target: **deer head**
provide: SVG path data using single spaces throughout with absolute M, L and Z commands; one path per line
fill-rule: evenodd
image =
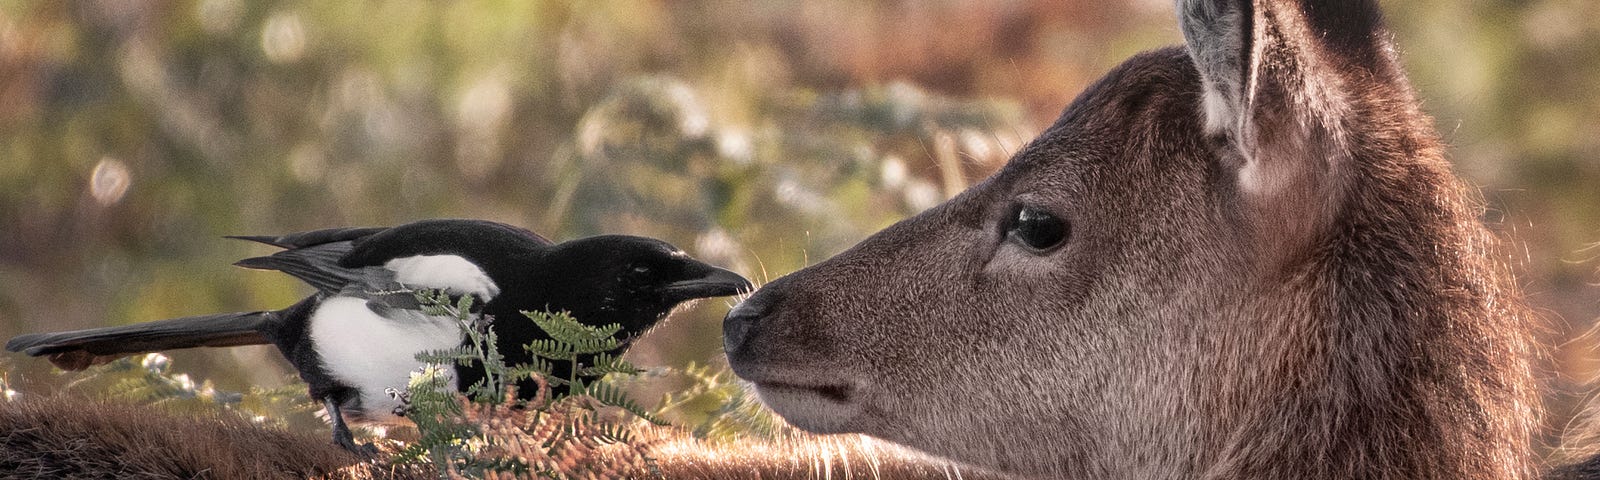
M 817 433 L 860 432 L 1005 473 L 1083 478 L 1320 477 L 1503 478 L 1529 473 L 1529 431 L 1537 420 L 1526 322 L 1492 252 L 1495 240 L 1476 219 L 1482 208 L 1451 173 L 1428 118 L 1419 111 L 1373 1 L 1182 0 L 1177 13 L 1188 45 L 1134 56 L 1082 93 L 1047 131 L 1016 154 L 1000 172 L 941 205 L 887 228 L 837 256 L 771 282 L 729 314 L 724 326 L 726 352 L 736 373 L 755 384 L 763 401 L 794 425 Z

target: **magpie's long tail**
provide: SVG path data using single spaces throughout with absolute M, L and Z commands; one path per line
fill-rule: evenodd
M 5 346 L 8 351 L 25 353 L 32 356 L 46 356 L 57 367 L 68 370 L 79 370 L 129 355 L 154 351 L 200 347 L 223 347 L 272 343 L 264 333 L 277 321 L 278 312 L 258 311 L 195 316 L 123 326 L 51 333 L 26 334 L 11 339 Z

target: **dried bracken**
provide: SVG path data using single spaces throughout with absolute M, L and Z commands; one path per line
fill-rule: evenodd
M 439 478 L 439 473 L 425 466 L 390 464 L 387 455 L 368 463 L 335 447 L 321 433 L 288 431 L 247 421 L 228 414 L 204 415 L 176 414 L 159 407 L 110 403 L 65 396 L 28 396 L 0 406 L 0 478 L 243 478 L 410 479 Z M 812 436 L 789 431 L 779 439 L 701 440 L 678 427 L 661 427 L 639 420 L 590 422 L 590 411 L 578 404 L 585 401 L 575 396 L 569 404 L 557 403 L 547 413 L 466 403 L 467 418 L 481 423 L 486 438 L 480 456 L 520 460 L 531 469 L 488 473 L 482 478 L 553 478 L 586 479 L 645 478 L 685 479 L 956 478 L 1000 478 L 862 436 Z M 405 443 L 391 440 L 380 442 L 385 455 L 396 453 Z M 611 441 L 620 425 L 632 436 L 627 442 Z M 564 437 L 553 449 L 545 442 Z M 451 478 L 474 478 L 455 473 Z
M 656 425 L 621 412 L 605 412 L 589 397 L 569 397 L 541 411 L 474 403 L 461 399 L 464 420 L 480 426 L 483 438 L 473 446 L 478 461 L 500 461 L 508 469 L 466 474 L 452 467 L 444 474 L 450 478 L 524 479 L 529 478 L 591 479 L 644 478 L 685 479 L 804 479 L 837 478 L 887 479 L 906 478 L 1003 478 L 994 474 L 923 455 L 889 443 L 858 435 L 818 436 L 787 429 L 774 439 L 746 438 L 718 441 L 700 439 L 680 427 Z M 383 464 L 382 472 L 406 468 Z M 430 473 L 414 467 L 410 474 Z

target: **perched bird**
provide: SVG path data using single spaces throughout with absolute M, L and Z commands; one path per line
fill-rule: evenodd
M 749 282 L 737 274 L 695 260 L 665 242 L 649 238 L 615 235 L 591 237 L 555 244 L 527 230 L 490 221 L 445 219 L 420 221 L 394 227 L 335 228 L 278 236 L 234 237 L 284 248 L 273 255 L 246 259 L 236 266 L 285 272 L 314 286 L 316 293 L 283 310 L 214 314 L 115 327 L 17 336 L 6 343 L 6 350 L 47 357 L 57 366 L 74 371 L 131 354 L 182 348 L 274 344 L 309 386 L 310 396 L 325 405 L 338 445 L 359 453 L 371 453 L 372 445 L 356 446 L 345 421 L 377 424 L 398 423 L 400 402 L 385 391 L 406 388 L 410 373 L 420 368 L 416 353 L 457 347 L 467 341 L 456 318 L 425 315 L 411 290 L 434 289 L 456 296 L 473 295 L 491 322 L 507 364 L 529 363 L 533 358 L 522 346 L 547 335 L 520 312 L 525 311 L 569 312 L 575 319 L 590 325 L 621 324 L 622 348 L 686 300 L 731 295 L 752 289 Z M 453 367 L 457 388 L 464 390 L 485 376 L 481 364 Z M 519 395 L 532 397 L 538 386 L 527 379 L 519 384 Z

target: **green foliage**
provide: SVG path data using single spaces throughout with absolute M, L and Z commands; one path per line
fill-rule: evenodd
M 665 395 L 654 414 L 688 430 L 697 438 L 715 441 L 731 441 L 747 438 L 771 440 L 794 431 L 773 412 L 762 405 L 755 395 L 728 370 L 697 364 L 692 364 L 684 368 L 671 371 L 669 375 L 681 376 L 689 381 L 689 386 Z
M 308 397 L 307 386 L 296 377 L 287 378 L 284 385 L 273 388 L 251 386 L 248 391 L 241 395 L 238 402 L 232 408 L 239 412 L 249 414 L 252 421 L 282 428 L 322 428 L 324 421 L 316 414 L 321 410 L 322 406 Z M 357 429 L 358 434 L 368 433 L 363 429 Z
M 195 382 L 187 373 L 174 373 L 170 371 L 170 358 L 158 352 L 135 357 L 124 357 L 97 368 L 68 384 L 69 389 L 99 391 L 106 398 L 133 403 L 182 405 L 196 407 L 206 405 L 222 406 L 236 404 L 242 399 L 242 394 L 216 390 L 210 381 Z
M 612 382 L 601 381 L 590 385 L 584 393 L 600 405 L 618 408 L 651 423 L 659 425 L 667 425 L 667 422 L 639 405 L 627 396 L 626 392 Z
M 469 294 L 454 298 L 441 290 L 423 290 L 414 292 L 425 314 L 454 318 L 460 323 L 463 333 L 468 339 L 465 345 L 449 349 L 420 353 L 417 359 L 430 364 L 468 366 L 480 361 L 485 367 L 485 379 L 470 386 L 466 393 L 468 397 L 478 401 L 499 404 L 506 396 L 506 386 L 521 378 L 526 378 L 527 371 L 519 370 L 514 371 L 506 366 L 503 355 L 498 350 L 498 337 L 489 325 L 492 319 L 471 312 L 477 298 Z
M 441 475 L 452 470 L 463 471 L 480 471 L 491 466 L 475 458 L 476 445 L 481 443 L 481 432 L 476 423 L 463 420 L 464 411 L 453 388 L 446 367 L 431 365 L 413 374 L 406 390 L 389 392 L 405 402 L 405 416 L 414 422 L 420 437 L 396 453 L 393 462 L 400 464 L 431 464 Z
M 494 332 L 488 325 L 490 319 L 472 312 L 475 296 L 465 295 L 455 298 L 440 290 L 419 290 L 414 293 L 424 313 L 456 319 L 467 340 L 463 346 L 420 353 L 415 358 L 427 364 L 421 371 L 413 373 L 405 391 L 391 389 L 389 393 L 402 401 L 405 415 L 415 424 L 420 437 L 396 454 L 395 461 L 401 464 L 430 464 L 442 475 L 452 471 L 483 473 L 487 469 L 505 467 L 493 459 L 477 459 L 476 452 L 483 441 L 480 427 L 475 422 L 464 420 L 465 411 L 454 388 L 449 374 L 452 365 L 467 366 L 478 360 L 486 367 L 485 379 L 469 388 L 466 396 L 473 401 L 494 404 L 506 402 L 505 388 L 509 381 L 503 355 L 499 353 Z
M 429 465 L 444 478 L 452 473 L 475 477 L 504 472 L 562 478 L 577 474 L 545 463 L 530 464 L 521 456 L 499 455 L 507 451 L 525 451 L 528 445 L 506 445 L 517 440 L 505 438 L 504 433 L 487 431 L 484 424 L 499 415 L 520 415 L 534 420 L 516 428 L 536 439 L 543 458 L 556 458 L 571 445 L 632 443 L 636 439 L 629 423 L 601 413 L 603 408 L 615 408 L 656 424 L 665 424 L 606 379 L 586 384 L 584 380 L 614 373 L 630 375 L 641 371 L 608 351 L 618 348 L 620 325 L 587 326 L 565 313 L 527 312 L 522 313 L 552 338 L 525 346 L 538 357 L 534 365 L 506 366 L 504 355 L 499 352 L 491 318 L 473 312 L 473 296 L 455 298 L 439 291 L 426 290 L 414 292 L 425 313 L 456 319 L 467 341 L 461 347 L 418 354 L 417 359 L 429 365 L 412 375 L 407 390 L 389 392 L 404 403 L 404 415 L 416 424 L 420 437 L 395 455 L 393 462 L 403 465 Z M 485 379 L 469 387 L 464 396 L 456 392 L 448 374 L 449 365 L 482 365 L 486 372 Z M 518 402 L 511 386 L 522 379 L 541 379 L 537 400 L 526 403 Z M 558 361 L 567 365 L 571 373 L 567 378 L 557 378 L 553 373 Z M 570 385 L 569 393 L 554 394 L 551 385 Z M 529 413 L 513 414 L 503 409 L 513 404 Z M 551 430 L 542 423 L 563 422 Z M 591 366 L 582 365 L 583 358 L 592 358 Z
M 557 378 L 548 370 L 540 372 L 545 380 L 554 386 L 571 385 L 571 393 L 578 394 L 584 391 L 583 379 L 602 377 L 611 373 L 636 374 L 641 371 L 610 353 L 620 348 L 622 342 L 614 336 L 622 329 L 620 323 L 601 326 L 590 326 L 577 321 L 564 312 L 557 313 L 531 312 L 525 310 L 524 314 L 552 338 L 536 340 L 524 347 L 544 362 L 536 362 L 536 366 L 550 366 L 546 361 L 564 362 L 572 367 L 568 378 Z M 582 361 L 589 358 L 589 365 L 585 366 Z
M 151 353 L 120 359 L 73 374 L 67 389 L 117 401 L 159 406 L 170 411 L 189 413 L 216 412 L 232 412 L 254 422 L 283 427 L 323 424 L 313 414 L 321 407 L 307 397 L 304 385 L 295 380 L 276 388 L 252 387 L 246 392 L 231 392 L 217 389 L 210 380 L 195 381 L 189 374 L 172 372 L 170 358 L 160 353 Z

